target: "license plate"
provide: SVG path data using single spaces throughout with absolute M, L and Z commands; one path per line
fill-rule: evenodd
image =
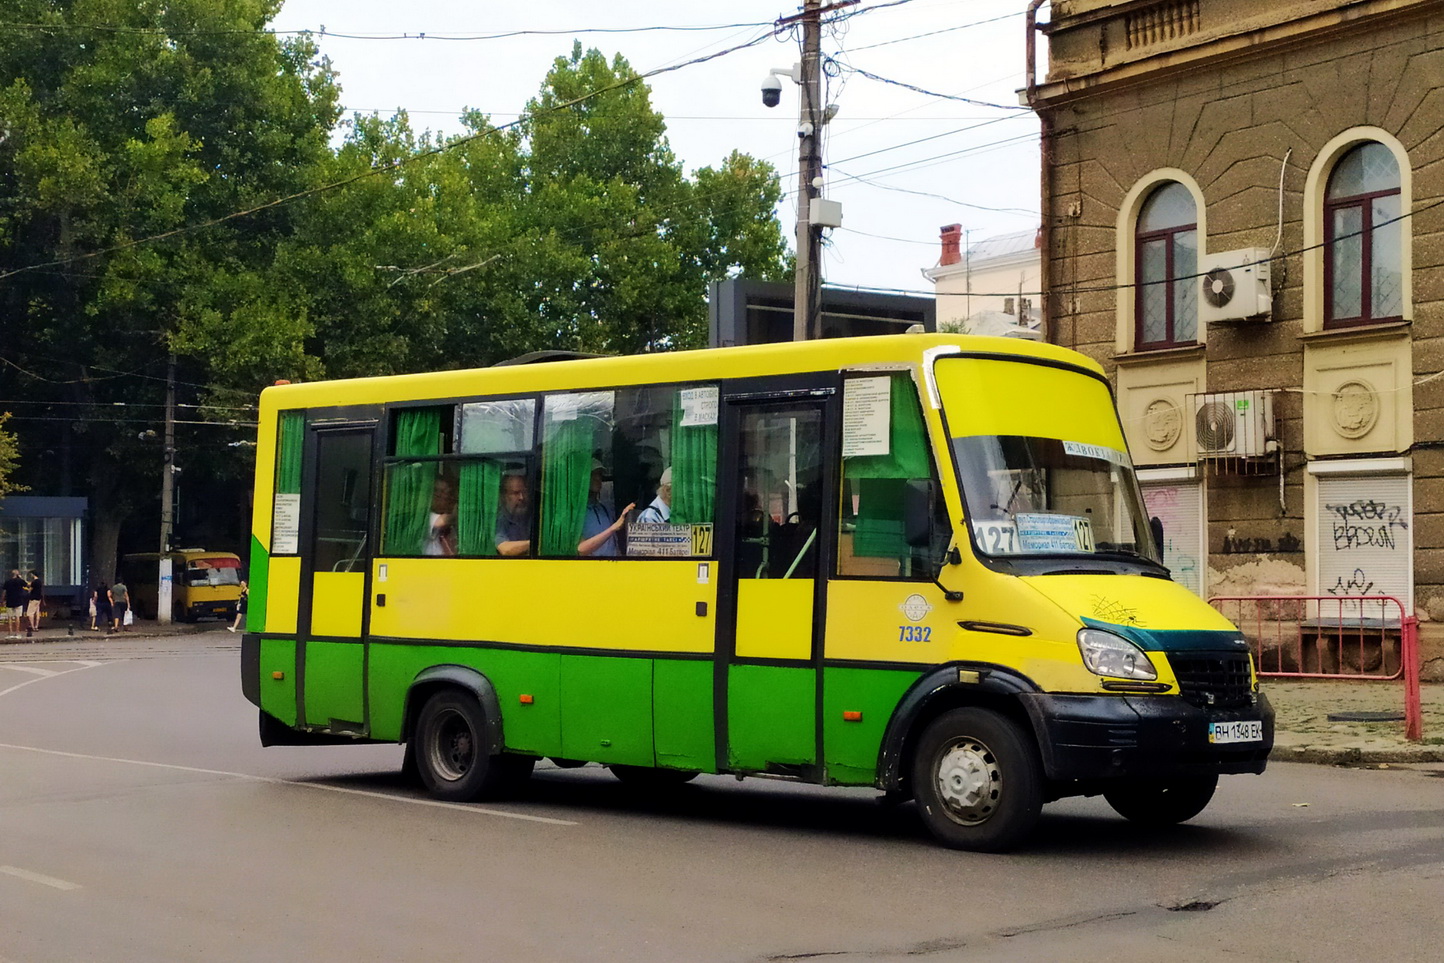
M 1262 722 L 1257 720 L 1247 721 L 1213 722 L 1209 724 L 1209 742 L 1216 744 L 1254 742 L 1262 741 Z

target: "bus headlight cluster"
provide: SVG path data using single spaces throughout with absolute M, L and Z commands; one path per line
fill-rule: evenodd
M 1085 666 L 1096 675 L 1139 680 L 1156 680 L 1157 673 L 1145 653 L 1137 645 L 1113 633 L 1085 627 L 1078 632 L 1077 641 Z

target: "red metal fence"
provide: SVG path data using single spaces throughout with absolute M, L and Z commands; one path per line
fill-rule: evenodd
M 1422 739 L 1417 622 L 1398 599 L 1387 596 L 1328 596 L 1243 596 L 1210 598 L 1210 603 L 1241 630 L 1251 646 L 1260 677 L 1404 681 L 1406 737 L 1415 741 Z

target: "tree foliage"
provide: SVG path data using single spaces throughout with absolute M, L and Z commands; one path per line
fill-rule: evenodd
M 701 345 L 705 340 L 707 283 L 737 274 L 780 279 L 790 268 L 774 211 L 781 189 L 771 166 L 737 153 L 688 177 L 667 144 L 665 122 L 627 61 L 578 46 L 552 64 L 523 122 L 498 130 L 479 112 L 466 116 L 466 133 L 450 138 L 412 130 L 407 116 L 352 118 L 337 142 L 339 88 L 311 38 L 280 39 L 264 30 L 281 0 L 9 0 L 4 20 L 37 28 L 0 30 L 0 347 L 0 398 L 21 400 L 13 424 L 23 456 L 19 476 L 40 494 L 89 494 L 97 524 L 96 572 L 106 575 L 122 517 L 153 517 L 162 454 L 144 430 L 158 429 L 167 357 L 176 356 L 183 400 L 200 405 L 188 421 L 244 420 L 258 390 L 277 379 L 303 380 L 482 365 L 544 347 L 622 353 Z M 222 428 L 182 426 L 177 448 L 187 479 L 243 475 L 248 467 L 229 443 L 245 436 Z

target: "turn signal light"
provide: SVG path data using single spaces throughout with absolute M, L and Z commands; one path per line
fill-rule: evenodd
M 844 721 L 855 722 L 862 721 L 863 715 L 861 711 L 843 711 L 843 717 Z
M 284 680 L 285 676 L 285 672 L 277 670 L 279 671 L 273 671 L 272 676 L 273 680 L 278 680 L 276 681 Z
M 520 704 L 526 705 L 530 705 L 534 703 L 534 699 L 532 695 L 528 694 L 521 694 L 519 697 Z

